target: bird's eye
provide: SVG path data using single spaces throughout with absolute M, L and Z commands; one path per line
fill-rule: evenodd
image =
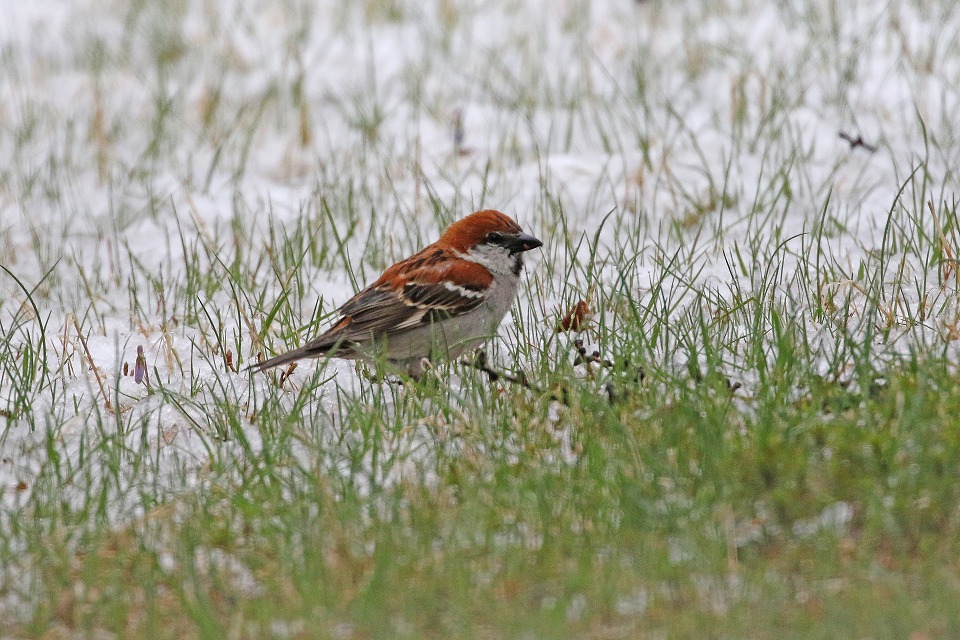
M 491 232 L 487 234 L 486 239 L 488 243 L 496 244 L 500 244 L 503 240 L 503 235 L 498 232 Z

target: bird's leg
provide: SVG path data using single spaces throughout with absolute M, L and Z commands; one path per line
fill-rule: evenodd
M 392 373 L 385 367 L 378 363 L 372 368 L 365 362 L 358 360 L 355 366 L 355 370 L 358 376 L 367 380 L 372 383 L 381 384 L 385 383 L 403 386 L 404 383 L 403 376 Z
M 427 371 L 432 370 L 432 364 L 428 358 L 424 357 L 424 358 L 415 359 L 408 364 L 407 371 L 408 375 L 415 381 L 419 382 Z

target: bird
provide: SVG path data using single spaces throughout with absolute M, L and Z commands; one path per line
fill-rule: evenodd
M 512 218 L 497 210 L 487 209 L 474 212 L 450 225 L 438 240 L 413 255 L 390 266 L 378 279 L 355 295 L 338 309 L 338 318 L 329 329 L 302 346 L 253 365 L 251 369 L 263 371 L 305 358 L 332 357 L 378 363 L 385 362 L 396 372 L 406 372 L 412 379 L 419 379 L 433 361 L 451 359 L 478 347 L 492 337 L 517 296 L 524 253 L 543 246 L 539 239 L 523 230 Z

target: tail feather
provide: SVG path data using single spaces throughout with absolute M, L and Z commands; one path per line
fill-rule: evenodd
M 336 344 L 323 343 L 325 344 L 308 344 L 263 361 L 251 365 L 247 368 L 261 372 L 298 360 L 306 358 L 315 358 L 324 356 L 332 353 Z
M 350 357 L 353 352 L 351 341 L 344 338 L 342 329 L 350 324 L 352 320 L 348 317 L 343 319 L 328 331 L 302 346 L 250 366 L 247 368 L 261 372 L 298 360 L 306 358 L 318 358 L 327 356 Z

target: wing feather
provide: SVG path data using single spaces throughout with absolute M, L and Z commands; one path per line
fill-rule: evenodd
M 349 342 L 369 339 L 371 335 L 379 335 L 413 328 L 419 325 L 464 314 L 480 306 L 487 298 L 487 288 L 493 279 L 492 274 L 482 265 L 458 259 L 447 251 L 428 247 L 408 260 L 392 266 L 376 281 L 342 306 L 339 311 L 344 319 L 317 340 L 329 343 L 344 341 Z

